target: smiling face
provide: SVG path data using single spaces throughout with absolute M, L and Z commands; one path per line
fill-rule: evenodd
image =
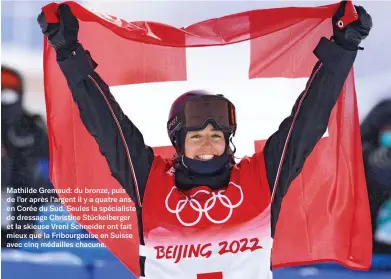
M 193 159 L 205 161 L 213 159 L 213 158 L 221 155 L 225 152 L 226 144 L 223 132 L 214 129 L 214 127 L 210 124 L 208 124 L 205 129 L 197 131 L 191 131 L 187 133 L 185 140 L 185 156 L 191 159 Z

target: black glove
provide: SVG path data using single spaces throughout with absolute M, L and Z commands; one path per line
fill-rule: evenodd
M 347 1 L 342 1 L 337 11 L 332 19 L 333 29 L 333 35 L 332 39 L 339 45 L 344 48 L 348 50 L 358 50 L 361 42 L 363 40 L 367 37 L 372 27 L 372 19 L 371 17 L 362 6 L 354 6 L 358 14 L 358 19 L 352 22 L 341 30 L 337 25 L 337 23 L 344 14 Z
M 58 15 L 60 19 L 59 23 L 48 23 L 43 12 L 41 12 L 37 19 L 40 26 L 43 34 L 48 37 L 49 42 L 56 51 L 57 55 L 57 60 L 61 61 L 66 59 L 79 45 L 78 38 L 79 24 L 77 18 L 72 14 L 71 10 L 67 4 L 60 4 L 57 11 Z

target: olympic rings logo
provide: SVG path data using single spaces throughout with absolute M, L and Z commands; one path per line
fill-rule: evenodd
M 175 209 L 170 208 L 168 202 L 171 195 L 173 191 L 177 189 L 174 185 L 165 199 L 165 204 L 167 209 L 170 213 L 175 214 L 179 222 L 183 225 L 189 227 L 198 224 L 204 214 L 210 222 L 216 224 L 220 224 L 224 223 L 229 220 L 233 213 L 233 210 L 242 204 L 243 200 L 243 192 L 240 186 L 232 182 L 229 182 L 240 191 L 240 200 L 236 204 L 232 204 L 231 200 L 224 194 L 225 190 L 221 190 L 216 193 L 205 190 L 200 190 L 195 193 L 189 197 L 185 196 L 185 199 L 179 200 L 175 208 Z M 210 216 L 209 212 L 216 204 L 218 199 L 222 205 L 229 209 L 229 213 L 224 219 L 220 220 L 215 220 Z M 184 221 L 179 215 L 188 203 L 192 209 L 198 212 L 198 216 L 195 221 L 188 223 Z M 205 202 L 204 206 L 201 205 L 200 202 L 193 198 L 200 193 L 204 193 L 212 196 Z

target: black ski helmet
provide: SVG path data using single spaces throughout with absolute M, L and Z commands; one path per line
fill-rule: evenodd
M 231 136 L 234 136 L 237 127 L 235 106 L 226 98 L 220 94 L 213 94 L 204 90 L 192 90 L 181 95 L 175 100 L 171 106 L 167 123 L 167 132 L 172 144 L 179 153 L 178 147 L 179 133 L 184 130 L 188 131 L 204 129 L 207 125 L 209 123 L 220 129 L 224 133 L 227 143 Z

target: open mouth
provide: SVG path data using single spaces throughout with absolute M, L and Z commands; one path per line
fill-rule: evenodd
M 196 155 L 195 158 L 196 160 L 207 161 L 215 158 L 216 157 L 218 156 L 211 154 L 204 154 L 202 155 Z

